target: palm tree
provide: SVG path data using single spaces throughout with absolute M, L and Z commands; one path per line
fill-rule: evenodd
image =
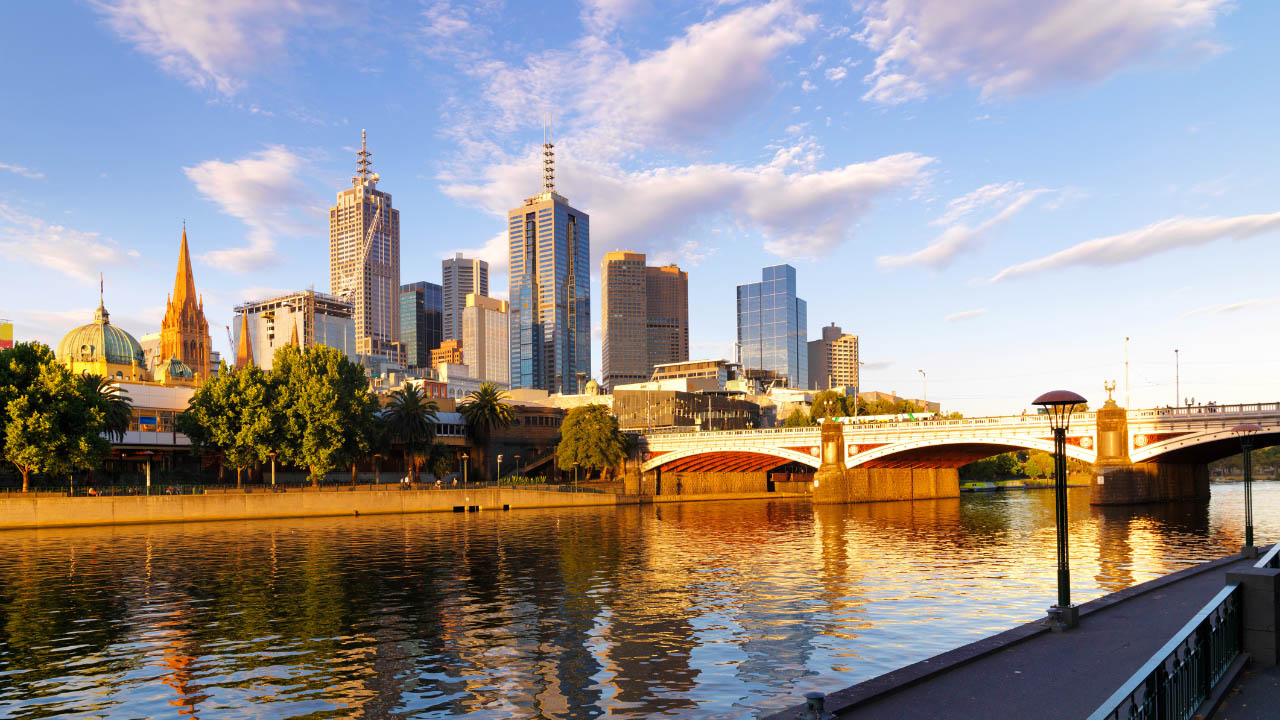
M 488 452 L 488 444 L 493 431 L 508 427 L 515 422 L 514 413 L 511 406 L 504 402 L 507 394 L 492 383 L 483 383 L 478 390 L 469 393 L 466 400 L 457 408 L 466 421 L 468 431 L 482 451 L 482 470 L 487 477 Z
M 415 385 L 407 384 L 403 389 L 392 392 L 383 417 L 388 434 L 402 444 L 406 467 L 416 480 L 416 467 L 421 448 L 434 440 L 436 431 L 438 404 L 432 399 L 424 397 Z
M 96 398 L 104 414 L 105 424 L 104 433 L 108 438 L 117 442 L 122 440 L 132 421 L 131 397 L 109 378 L 96 374 L 84 373 L 81 379 L 89 395 Z

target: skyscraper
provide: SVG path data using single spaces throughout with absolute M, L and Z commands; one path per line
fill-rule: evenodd
M 618 385 L 650 380 L 654 365 L 688 360 L 688 321 L 687 274 L 674 265 L 659 267 L 646 266 L 646 255 L 639 253 L 616 251 L 604 255 L 601 270 L 602 307 L 602 384 L 610 389 Z
M 405 355 L 405 366 L 414 368 L 430 366 L 430 353 L 439 347 L 442 341 L 442 289 L 440 285 L 427 282 L 415 282 L 401 286 L 400 301 L 400 320 L 401 342 Z
M 462 346 L 464 362 L 468 367 L 471 376 L 480 380 L 508 385 L 510 380 L 509 368 L 510 356 L 509 341 L 508 302 L 470 293 L 466 298 L 466 305 L 462 312 Z
M 336 203 L 330 210 L 330 289 L 332 294 L 354 305 L 356 349 L 358 354 L 376 356 L 403 363 L 403 352 L 399 344 L 400 326 L 400 244 L 398 211 L 393 208 L 391 194 L 376 189 L 379 175 L 369 171 L 371 153 L 367 152 L 365 134 L 362 129 L 362 144 L 357 156 L 357 172 L 352 178 L 352 188 L 338 193 Z
M 571 206 L 566 198 L 554 191 L 553 146 L 548 141 L 544 146 L 544 190 L 509 212 L 509 246 L 511 382 L 513 388 L 543 389 L 553 393 L 578 393 L 590 377 L 591 368 L 590 345 L 591 330 L 589 276 L 589 216 Z
M 763 268 L 761 282 L 737 286 L 737 359 L 749 377 L 755 376 L 767 385 L 771 382 L 782 381 L 787 387 L 808 389 L 807 303 L 797 297 L 795 268 L 784 264 Z
M 303 349 L 318 344 L 338 349 L 353 361 L 357 360 L 353 307 L 350 303 L 329 295 L 308 289 L 275 296 L 238 305 L 233 309 L 241 317 L 234 332 L 234 344 L 237 349 L 237 368 L 253 363 L 266 370 L 272 369 L 276 352 L 283 346 L 293 345 Z
M 841 328 L 832 323 L 822 328 L 822 338 L 808 342 L 809 389 L 829 389 L 833 387 L 859 386 L 859 336 L 843 333 Z
M 462 253 L 456 253 L 454 258 L 442 260 L 443 314 L 444 324 L 443 339 L 462 339 L 462 314 L 465 307 L 467 295 L 474 294 L 485 297 L 489 295 L 488 263 L 482 260 L 464 258 Z
M 207 321 L 204 315 L 202 298 L 196 292 L 188 249 L 186 230 L 184 226 L 181 240 L 178 263 L 173 292 L 169 298 L 161 328 L 161 364 L 176 359 L 192 371 L 197 383 L 202 383 L 210 377 L 210 364 L 211 340 Z

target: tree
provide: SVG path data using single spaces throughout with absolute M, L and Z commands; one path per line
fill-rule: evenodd
M 616 467 L 626 456 L 627 441 L 623 436 L 617 421 L 603 406 L 593 404 L 574 408 L 566 416 L 561 426 L 561 438 L 556 450 L 557 464 L 561 470 L 572 470 L 575 463 L 588 473 Z
M 272 384 L 275 389 L 273 403 L 279 422 L 279 455 L 283 461 L 293 465 L 308 468 L 313 485 L 331 471 L 367 455 L 373 433 L 375 401 L 368 390 L 368 380 L 362 367 L 350 361 L 340 350 L 322 345 L 314 345 L 302 350 L 292 344 L 278 349 L 273 359 Z
M 96 374 L 86 373 L 80 377 L 89 395 L 96 398 L 99 409 L 104 413 L 105 425 L 104 431 L 108 438 L 117 441 L 122 441 L 132 421 L 131 397 L 109 378 Z
M 415 385 L 409 384 L 403 388 L 391 393 L 390 400 L 382 416 L 385 428 L 390 438 L 400 442 L 405 460 L 405 467 L 413 476 L 416 482 L 418 460 L 423 448 L 433 442 L 436 434 L 437 414 L 439 408 L 435 400 L 425 398 Z
M 784 420 L 783 427 L 809 427 L 816 424 L 812 419 L 799 408 L 795 408 L 789 416 Z
M 458 409 L 466 421 L 467 429 L 477 446 L 481 449 L 482 461 L 482 471 L 487 477 L 488 453 L 488 445 L 494 431 L 508 427 L 515 422 L 514 413 L 510 405 L 504 402 L 507 394 L 492 383 L 483 383 L 479 389 L 469 394 L 464 402 L 459 405 Z
M 425 467 L 430 474 L 437 479 L 441 479 L 452 471 L 454 466 L 453 451 L 446 445 L 439 442 L 433 442 L 425 448 L 423 455 Z
M 846 413 L 846 396 L 842 393 L 832 390 L 823 390 L 815 395 L 810 411 L 810 418 L 815 424 L 826 418 L 843 416 L 850 413 Z
M 210 379 L 193 394 L 188 407 L 176 420 L 177 429 L 191 439 L 193 447 L 220 451 L 224 463 L 235 469 L 237 486 L 242 487 L 242 474 L 244 470 L 267 460 L 278 439 L 278 407 L 273 401 L 274 390 L 268 376 L 258 366 L 230 369 L 223 363 L 216 378 Z

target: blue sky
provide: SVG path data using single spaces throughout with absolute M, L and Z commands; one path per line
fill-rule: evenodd
M 361 129 L 367 129 L 375 168 L 401 212 L 402 281 L 440 280 L 440 259 L 462 249 L 492 261 L 494 295 L 505 295 L 504 212 L 539 189 L 542 117 L 554 114 L 559 191 L 592 216 L 593 267 L 609 249 L 630 249 L 679 264 L 689 272 L 693 355 L 732 357 L 735 284 L 758 280 L 762 265 L 792 262 L 809 309 L 810 337 L 831 321 L 861 336 L 865 387 L 920 396 L 924 369 L 930 398 L 967 414 L 1018 412 L 1043 390 L 1067 386 L 1101 403 L 1103 381 L 1118 379 L 1123 401 L 1125 337 L 1129 336 L 1131 406 L 1174 403 L 1174 347 L 1181 351 L 1181 396 L 1221 402 L 1280 400 L 1280 302 L 1278 88 L 1280 5 L 1219 0 L 871 0 L 851 3 L 616 0 L 529 3 L 361 2 L 103 0 L 0 4 L 0 98 L 0 316 L 15 321 L 16 336 L 52 342 L 91 317 L 101 270 L 112 320 L 137 336 L 158 329 L 185 219 L 216 348 L 224 351 L 234 304 L 278 290 L 327 286 L 327 207 L 349 182 Z

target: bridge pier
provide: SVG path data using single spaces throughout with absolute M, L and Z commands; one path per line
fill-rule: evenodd
M 817 504 L 839 504 L 904 500 L 915 500 L 959 497 L 958 469 L 954 468 L 849 468 L 845 467 L 843 425 L 829 422 L 821 426 L 821 451 L 822 463 L 814 478 L 813 502 Z
M 1209 499 L 1209 471 L 1206 463 L 1144 462 L 1132 463 L 1129 452 L 1130 442 L 1127 411 L 1109 398 L 1096 413 L 1098 457 L 1092 482 L 1090 501 L 1092 505 L 1110 505 L 1133 504 L 1199 499 Z

